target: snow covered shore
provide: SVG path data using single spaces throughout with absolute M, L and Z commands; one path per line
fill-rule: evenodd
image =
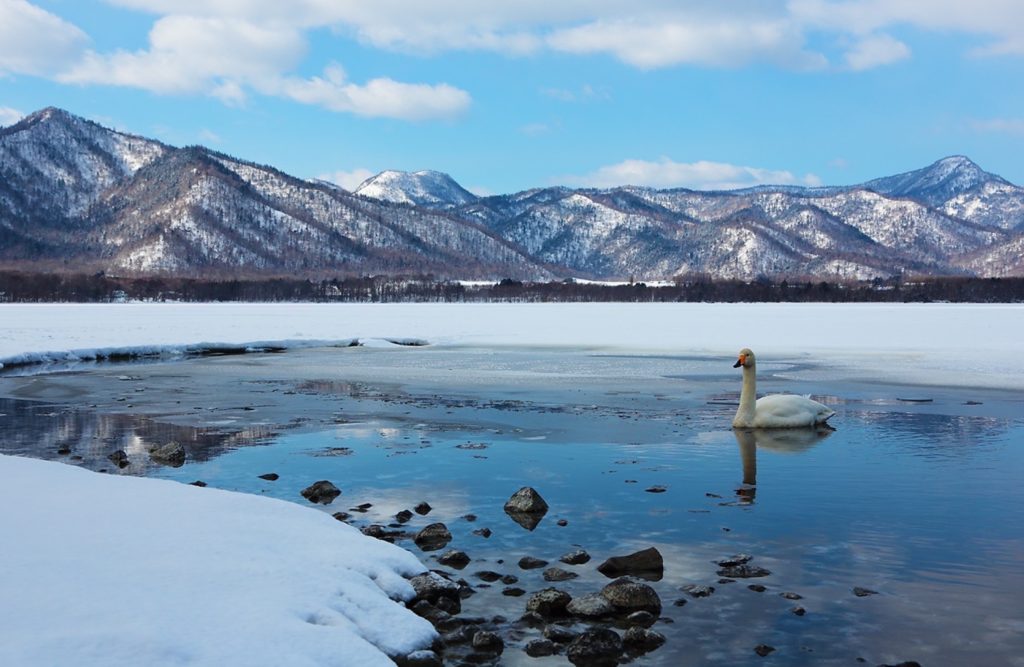
M 509 346 L 566 346 L 646 353 L 733 355 L 742 347 L 753 347 L 762 360 L 813 355 L 813 360 L 849 375 L 921 384 L 955 384 L 1024 389 L 1024 357 L 1009 354 L 1024 328 L 1024 305 L 930 304 L 625 304 L 228 304 L 0 304 L 0 364 L 91 359 L 127 351 L 180 354 L 206 346 L 256 344 L 286 347 L 332 342 L 422 339 L 438 345 Z
M 393 664 L 385 654 L 402 655 L 429 645 L 436 634 L 430 624 L 390 598 L 412 598 L 413 590 L 404 577 L 425 570 L 415 556 L 393 545 L 370 538 L 322 513 L 283 501 L 160 480 L 105 475 L 62 464 L 0 455 L 0 533 L 5 536 L 0 558 L 0 664 L 10 667 L 49 665 L 190 665 L 372 666 Z

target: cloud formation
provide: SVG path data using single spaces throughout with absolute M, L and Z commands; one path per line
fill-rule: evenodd
M 8 126 L 17 123 L 25 114 L 18 110 L 10 107 L 0 106 L 0 126 Z
M 586 187 L 604 188 L 631 185 L 659 188 L 686 188 L 698 190 L 729 190 L 762 185 L 795 185 L 816 186 L 821 184 L 821 180 L 811 173 L 800 178 L 788 171 L 768 169 L 707 161 L 688 163 L 675 162 L 665 156 L 656 161 L 628 159 L 619 163 L 602 167 L 586 175 L 563 177 L 560 182 L 567 185 Z
M 75 26 L 54 15 L 24 0 L 0 0 L 0 76 L 7 74 L 22 74 L 47 76 L 63 69 L 80 57 L 88 42 L 86 34 Z

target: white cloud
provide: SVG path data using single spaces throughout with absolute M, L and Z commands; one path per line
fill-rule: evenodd
M 364 168 L 358 168 L 348 171 L 342 170 L 319 175 L 317 179 L 334 183 L 349 191 L 353 191 L 362 183 L 376 174 L 376 173 Z
M 1024 118 L 994 118 L 990 119 L 978 120 L 971 121 L 970 125 L 975 130 L 981 132 L 987 132 L 1011 135 L 1024 137 Z
M 216 133 L 206 128 L 204 128 L 199 131 L 198 136 L 201 142 L 208 144 L 219 144 L 223 142 L 223 139 Z
M 88 41 L 88 37 L 80 29 L 58 17 L 23 0 L 0 0 L 0 75 L 7 74 L 49 75 L 62 69 L 79 58 Z
M 9 107 L 0 107 L 0 126 L 8 126 L 17 123 L 25 114 L 19 110 Z
M 910 49 L 906 44 L 886 34 L 872 34 L 858 41 L 845 55 L 847 66 L 853 71 L 861 71 L 893 63 L 910 57 Z
M 816 186 L 821 184 L 820 179 L 812 173 L 800 178 L 788 171 L 767 169 L 707 161 L 680 163 L 664 157 L 657 161 L 630 159 L 600 168 L 586 175 L 564 177 L 559 181 L 568 185 L 603 188 L 630 185 L 664 188 L 680 187 L 701 190 L 728 190 L 761 185 L 801 185 Z

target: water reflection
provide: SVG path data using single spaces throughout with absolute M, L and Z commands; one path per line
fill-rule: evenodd
M 814 428 L 786 429 L 733 429 L 733 433 L 739 448 L 742 467 L 742 485 L 736 490 L 737 502 L 742 505 L 754 504 L 756 496 L 757 474 L 757 448 L 762 448 L 781 453 L 798 453 L 809 449 L 819 444 L 835 431 L 825 424 Z

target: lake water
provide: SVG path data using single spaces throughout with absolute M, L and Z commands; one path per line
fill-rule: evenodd
M 298 493 L 316 479 L 332 480 L 344 493 L 320 512 L 349 512 L 352 525 L 395 524 L 395 513 L 426 501 L 433 509 L 400 528 L 410 533 L 438 520 L 449 526 L 454 540 L 442 551 L 421 552 L 409 538 L 398 540 L 429 564 L 466 579 L 477 591 L 463 603 L 463 615 L 508 618 L 501 626 L 508 645 L 499 664 L 565 664 L 564 657 L 529 659 L 520 648 L 540 631 L 516 624 L 527 598 L 502 595 L 505 583 L 486 584 L 474 574 L 484 570 L 514 575 L 528 593 L 553 585 L 575 595 L 596 592 L 609 581 L 595 569 L 605 558 L 655 546 L 665 558 L 664 578 L 652 583 L 665 605 L 655 629 L 667 637 L 665 646 L 634 661 L 639 665 L 869 665 L 915 660 L 924 665 L 1024 664 L 1024 489 L 1024 399 L 1017 393 L 954 387 L 918 387 L 833 379 L 807 359 L 762 361 L 760 390 L 810 393 L 835 408 L 834 432 L 786 434 L 732 432 L 729 426 L 741 380 L 730 359 L 617 355 L 578 349 L 425 348 L 385 350 L 325 349 L 147 364 L 93 366 L 35 377 L 0 377 L 0 451 L 60 460 L 120 474 L 139 474 L 267 495 L 309 505 Z M 527 484 L 539 490 L 551 509 L 531 531 L 514 522 L 501 508 L 512 493 Z M 720 583 L 715 560 L 746 553 L 770 576 Z M 145 451 L 171 440 L 185 444 L 189 460 L 179 469 L 154 465 Z M 573 580 L 549 585 L 538 570 L 521 570 L 520 557 L 536 556 L 580 575 Z M 435 558 L 449 548 L 463 549 L 473 560 L 462 572 L 439 566 Z M 580 547 L 594 558 L 585 565 L 562 565 L 557 558 Z M 714 586 L 709 597 L 692 598 L 679 589 L 688 583 Z M 106 458 L 115 450 L 125 450 L 130 464 L 121 470 Z M 759 644 L 776 649 L 764 659 L 753 652 Z M 275 482 L 257 477 L 272 471 L 281 477 Z M 877 593 L 859 598 L 855 586 Z

